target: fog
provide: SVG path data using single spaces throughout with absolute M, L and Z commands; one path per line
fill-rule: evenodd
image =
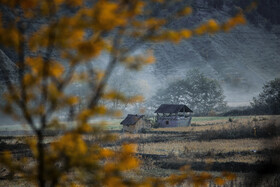
M 168 84 L 177 80 L 184 79 L 187 72 L 193 69 L 197 69 L 208 77 L 219 81 L 224 91 L 225 99 L 230 107 L 249 106 L 252 98 L 258 95 L 262 89 L 264 83 L 279 76 L 280 68 L 280 53 L 279 26 L 273 26 L 270 32 L 266 30 L 262 22 L 257 26 L 248 22 L 246 25 L 237 27 L 228 33 L 218 33 L 214 35 L 208 35 L 197 37 L 175 44 L 166 42 L 157 44 L 151 43 L 147 43 L 139 48 L 134 54 L 144 53 L 148 49 L 152 49 L 156 58 L 156 62 L 137 71 L 128 69 L 122 65 L 117 66 L 109 80 L 108 84 L 108 88 L 116 89 L 128 95 L 133 95 L 140 94 L 144 96 L 145 101 L 149 101 L 156 93 L 160 89 L 166 88 Z M 224 21 L 229 15 L 223 11 L 215 11 L 211 12 L 206 9 L 202 9 L 194 13 L 192 17 L 179 19 L 168 26 L 172 29 L 176 29 L 184 27 L 193 27 L 198 23 L 214 17 L 219 21 Z M 91 62 L 94 68 L 105 69 L 108 64 L 109 58 L 106 53 L 102 53 L 97 59 Z M 78 95 L 83 95 L 87 94 L 87 89 L 85 84 L 75 84 L 68 88 L 66 92 Z M 126 112 L 136 113 L 139 108 L 135 109 L 130 106 Z M 80 66 L 77 71 L 86 71 L 86 66 Z

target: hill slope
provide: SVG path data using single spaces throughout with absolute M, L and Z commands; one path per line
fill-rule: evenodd
M 235 105 L 241 102 L 247 102 L 260 91 L 263 84 L 267 81 L 279 76 L 280 70 L 280 40 L 279 35 L 267 31 L 261 27 L 257 28 L 253 25 L 249 23 L 247 25 L 238 27 L 228 33 L 221 33 L 199 37 L 196 37 L 186 41 L 182 41 L 178 46 L 171 43 L 167 43 L 156 45 L 151 45 L 154 49 L 157 62 L 154 66 L 153 71 L 160 85 L 184 77 L 186 72 L 194 68 L 197 68 L 208 76 L 219 80 L 223 86 L 228 100 L 231 104 Z M 175 29 L 184 26 L 191 26 L 199 21 L 206 20 L 210 18 L 214 18 L 218 20 L 225 20 L 229 15 L 223 10 L 213 12 L 206 9 L 195 13 L 195 15 L 188 19 L 182 19 L 175 22 L 171 27 Z
M 140 79 L 144 80 L 148 83 L 149 91 L 145 90 L 142 91 L 147 98 L 153 95 L 160 87 L 164 87 L 167 83 L 184 77 L 186 72 L 194 68 L 198 69 L 208 76 L 219 80 L 223 87 L 227 96 L 226 100 L 230 103 L 235 105 L 243 102 L 248 103 L 251 98 L 259 93 L 263 84 L 267 81 L 279 76 L 280 68 L 280 39 L 280 35 L 275 34 L 275 31 L 269 32 L 264 29 L 264 26 L 256 27 L 249 23 L 247 25 L 236 28 L 229 33 L 219 33 L 212 36 L 207 35 L 200 37 L 196 37 L 178 44 L 167 43 L 155 44 L 150 43 L 144 46 L 144 48 L 153 48 L 156 56 L 157 62 L 135 76 L 136 82 Z M 232 7 L 225 5 L 220 9 L 207 6 L 206 0 L 195 0 L 196 10 L 191 17 L 178 19 L 173 23 L 168 26 L 173 29 L 179 29 L 183 27 L 193 28 L 197 24 L 212 18 L 216 19 L 221 22 L 226 20 Z M 16 62 L 16 55 L 4 49 L 3 50 L 12 61 Z M 6 17 L 7 22 L 9 17 L 13 17 L 8 11 L 1 9 Z M 165 16 L 171 10 L 160 10 L 161 16 Z M 34 30 L 37 24 L 35 24 L 28 30 Z M 6 61 L 3 66 L 8 66 Z M 4 77 L 0 75 L 0 81 Z M 174 10 L 179 7 L 173 7 Z

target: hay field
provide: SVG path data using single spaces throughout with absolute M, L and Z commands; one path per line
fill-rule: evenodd
M 122 119 L 107 120 L 105 127 L 119 138 L 118 140 L 105 146 L 116 150 L 122 143 L 133 143 L 138 145 L 137 153 L 136 155 L 140 158 L 142 163 L 139 175 L 144 176 L 150 176 L 165 177 L 173 173 L 178 173 L 181 166 L 190 165 L 195 172 L 206 171 L 215 174 L 225 171 L 236 173 L 239 177 L 235 182 L 230 184 L 232 186 L 239 186 L 259 169 L 265 166 L 269 162 L 274 161 L 277 157 L 275 167 L 279 167 L 278 163 L 280 155 L 280 116 L 243 116 L 239 117 L 193 117 L 192 125 L 188 127 L 164 128 L 151 129 L 145 133 L 132 134 L 122 132 L 120 122 Z M 7 148 L 11 148 L 13 153 L 18 157 L 25 156 L 29 156 L 30 152 L 21 139 L 21 135 L 7 137 L 2 135 L 0 138 L 2 146 L 0 152 Z M 268 183 L 263 186 L 278 186 L 280 179 L 279 173 L 270 173 L 268 181 L 272 180 L 274 183 Z M 13 132 L 16 127 L 10 127 L 1 126 L 0 131 Z M 9 182 L 4 178 L 0 183 L 6 186 L 13 185 L 18 183 L 13 181 Z M 58 137 L 56 136 L 48 136 L 46 143 L 53 141 Z M 95 138 L 88 135 L 84 137 L 90 142 Z
M 280 116 L 243 116 L 241 117 L 201 117 L 193 118 L 191 126 L 187 127 L 165 128 L 152 129 L 148 132 L 144 134 L 139 134 L 119 133 L 120 142 L 129 142 L 138 144 L 138 154 L 142 157 L 143 165 L 143 173 L 156 176 L 165 176 L 172 172 L 178 172 L 179 168 L 185 165 L 190 165 L 194 171 L 207 171 L 212 173 L 226 171 L 233 172 L 244 177 L 243 173 L 252 174 L 267 163 L 280 156 Z M 279 182 L 279 174 L 275 175 L 274 173 L 270 176 Z M 266 185 L 268 186 L 274 186 L 273 184 Z M 275 165 L 276 168 L 280 165 Z

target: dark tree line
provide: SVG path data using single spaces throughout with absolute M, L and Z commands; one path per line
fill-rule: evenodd
M 280 113 L 280 78 L 276 78 L 276 79 L 270 81 L 265 84 L 264 84 L 262 92 L 256 97 L 254 97 L 252 103 L 251 101 L 251 106 L 246 109 L 240 110 L 232 110 L 223 114 L 226 116 L 235 115 L 279 115 Z
M 256 114 L 280 114 L 280 78 L 273 79 L 275 80 L 270 81 L 263 86 L 263 90 L 259 95 L 258 97 L 254 97 L 252 102 L 251 105 Z

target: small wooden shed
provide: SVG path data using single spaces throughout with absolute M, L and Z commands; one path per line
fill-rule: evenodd
M 119 124 L 123 125 L 123 130 L 127 132 L 134 133 L 140 132 L 140 131 L 144 129 L 148 129 L 151 128 L 151 123 L 147 120 L 144 119 L 144 115 L 138 115 L 128 114 L 127 117 Z
M 185 105 L 179 104 L 163 104 L 154 112 L 157 114 L 156 119 L 156 125 L 159 127 L 176 127 L 189 126 L 191 123 L 191 113 L 194 112 Z

